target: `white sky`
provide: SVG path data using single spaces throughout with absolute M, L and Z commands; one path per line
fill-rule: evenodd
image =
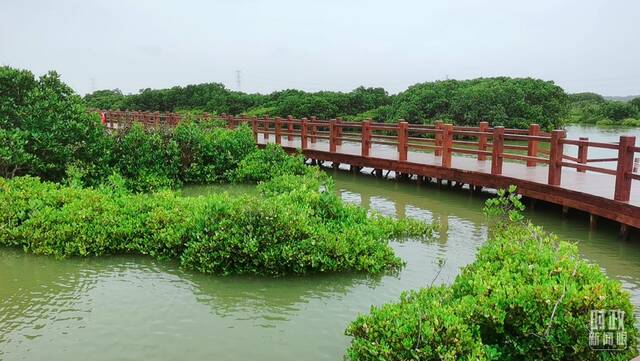
M 554 81 L 570 92 L 593 91 L 606 95 L 640 95 L 640 0 L 529 1 L 507 0 L 372 1 L 356 0 L 291 1 L 229 0 L 208 1 L 116 0 L 105 1 L 73 0 L 64 1 L 2 0 L 0 7 L 0 64 L 29 69 L 38 75 L 52 69 L 61 73 L 64 80 L 82 94 L 94 89 L 117 88 L 130 93 L 146 87 L 157 88 L 205 82 L 221 82 L 236 90 L 236 70 L 241 70 L 241 89 L 250 92 L 268 92 L 285 88 L 312 90 L 350 90 L 360 85 L 381 86 L 394 93 L 414 83 L 449 78 L 460 79 L 493 76 L 530 76 Z

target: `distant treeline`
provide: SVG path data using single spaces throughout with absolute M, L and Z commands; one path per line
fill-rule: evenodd
M 608 100 L 598 94 L 587 92 L 583 93 L 570 94 L 571 106 L 570 114 L 567 121 L 570 123 L 577 123 L 607 125 L 640 126 L 640 97 L 633 98 L 629 101 L 624 101 Z
M 350 92 L 337 92 L 331 91 L 309 92 L 289 89 L 268 94 L 249 94 L 230 90 L 217 83 L 209 83 L 162 89 L 144 89 L 135 94 L 125 95 L 119 90 L 100 90 L 85 96 L 84 100 L 91 107 L 105 109 L 160 111 L 204 111 L 212 113 L 243 114 L 251 116 L 285 116 L 303 117 L 316 116 L 322 119 L 328 119 L 340 117 L 346 120 L 362 120 L 370 118 L 377 121 L 395 122 L 402 118 L 411 123 L 430 123 L 436 120 L 441 120 L 459 125 L 475 125 L 482 121 L 488 121 L 493 125 L 503 125 L 508 127 L 525 128 L 532 123 L 537 123 L 546 129 L 562 126 L 562 122 L 569 114 L 569 97 L 562 88 L 550 81 L 528 78 L 497 77 L 468 80 L 452 80 L 418 83 L 396 95 L 389 95 L 385 89 L 359 87 Z

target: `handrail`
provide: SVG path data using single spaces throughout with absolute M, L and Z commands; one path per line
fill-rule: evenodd
M 309 142 L 313 144 L 319 139 L 329 141 L 329 152 L 336 152 L 342 141 L 362 143 L 361 155 L 369 158 L 371 144 L 382 144 L 397 147 L 399 162 L 407 161 L 408 149 L 432 151 L 444 168 L 451 168 L 452 153 L 457 153 L 476 156 L 479 161 L 491 160 L 491 174 L 501 175 L 503 159 L 525 162 L 528 167 L 534 167 L 540 164 L 548 164 L 548 185 L 561 185 L 562 167 L 574 168 L 579 172 L 594 172 L 616 176 L 614 200 L 625 202 L 629 200 L 631 180 L 638 179 L 634 165 L 635 154 L 640 152 L 640 146 L 636 146 L 635 137 L 621 136 L 619 142 L 614 143 L 589 141 L 588 138 L 567 139 L 565 131 L 542 132 L 537 124 L 533 124 L 527 129 L 511 129 L 498 126 L 492 127 L 486 122 L 480 122 L 479 126 L 454 126 L 437 120 L 434 124 L 409 124 L 401 119 L 398 123 L 375 122 L 370 119 L 362 122 L 345 121 L 339 118 L 324 121 L 315 117 L 297 119 L 291 116 L 283 118 L 266 116 L 260 117 L 235 116 L 223 114 L 216 116 L 205 113 L 192 119 L 196 121 L 221 120 L 226 122 L 231 129 L 241 124 L 250 124 L 256 143 L 261 133 L 266 142 L 273 135 L 276 143 L 282 144 L 282 136 L 290 142 L 299 139 L 302 148 L 306 149 Z M 125 111 L 98 111 L 102 113 L 102 121 L 109 129 L 119 129 L 122 123 L 128 124 L 138 122 L 148 127 L 177 126 L 184 118 L 176 113 Z M 617 157 L 597 158 L 588 158 L 589 148 L 614 150 L 618 152 Z M 599 162 L 617 162 L 616 170 L 588 165 Z M 564 146 L 578 146 L 578 155 L 574 157 L 564 153 Z M 539 143 L 549 143 L 549 148 L 538 149 Z M 523 144 L 504 143 L 508 140 L 522 142 Z

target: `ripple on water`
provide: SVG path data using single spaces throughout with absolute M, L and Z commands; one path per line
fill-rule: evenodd
M 344 201 L 364 206 L 391 217 L 408 217 L 435 222 L 439 227 L 436 238 L 428 242 L 407 240 L 390 244 L 407 265 L 399 273 L 386 275 L 342 274 L 274 278 L 254 277 L 218 277 L 182 271 L 173 262 L 158 262 L 142 257 L 122 257 L 58 260 L 24 254 L 19 251 L 0 248 L 0 360 L 130 360 L 151 359 L 160 360 L 189 359 L 335 360 L 341 358 L 350 340 L 342 334 L 350 321 L 369 310 L 370 306 L 398 300 L 401 292 L 443 282 L 452 282 L 461 267 L 473 261 L 477 249 L 486 239 L 488 230 L 481 210 L 483 198 L 439 189 L 378 180 L 372 177 L 342 176 L 339 172 L 334 178 Z M 585 257 L 598 263 L 610 276 L 618 278 L 630 293 L 634 304 L 640 306 L 640 252 L 638 244 L 616 242 L 615 235 L 603 230 L 591 234 L 583 223 L 564 220 L 554 214 L 534 213 L 535 221 L 562 236 L 580 239 L 579 249 Z M 445 261 L 441 271 L 439 261 Z

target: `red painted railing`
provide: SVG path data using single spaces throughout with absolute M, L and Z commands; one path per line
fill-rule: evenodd
M 500 126 L 492 127 L 486 122 L 481 122 L 478 127 L 455 126 L 438 121 L 431 125 L 410 124 L 402 120 L 397 123 L 379 123 L 368 120 L 360 122 L 347 122 L 340 119 L 320 120 L 315 117 L 296 119 L 290 116 L 286 118 L 250 117 L 225 115 L 213 116 L 205 113 L 196 120 L 220 119 L 226 121 L 229 127 L 234 128 L 240 124 L 250 124 L 256 143 L 261 133 L 266 142 L 274 135 L 276 144 L 282 144 L 283 135 L 289 142 L 299 137 L 301 149 L 306 150 L 319 139 L 329 142 L 329 152 L 337 152 L 337 147 L 342 145 L 343 141 L 361 143 L 360 156 L 369 157 L 373 143 L 397 147 L 398 161 L 407 161 L 409 150 L 433 151 L 435 156 L 441 157 L 441 167 L 451 168 L 452 154 L 474 155 L 480 161 L 491 158 L 491 175 L 501 175 L 504 159 L 524 162 L 530 168 L 542 163 L 548 166 L 548 185 L 561 185 L 563 167 L 575 168 L 579 172 L 594 172 L 615 176 L 614 200 L 629 202 L 632 180 L 640 180 L 640 161 L 634 159 L 636 153 L 640 153 L 633 136 L 621 136 L 618 143 L 591 142 L 588 138 L 566 139 L 566 130 L 555 130 L 549 133 L 541 131 L 537 124 L 533 124 L 527 129 L 508 129 Z M 114 111 L 99 111 L 105 115 L 107 127 L 114 129 L 133 122 L 139 122 L 146 126 L 175 126 L 183 119 L 176 113 Z M 616 150 L 618 156 L 609 158 L 588 159 L 589 148 Z M 600 167 L 588 163 L 617 162 L 616 169 Z M 564 152 L 567 146 L 577 146 L 577 157 L 570 156 Z M 548 150 L 542 149 L 541 144 L 547 143 Z

